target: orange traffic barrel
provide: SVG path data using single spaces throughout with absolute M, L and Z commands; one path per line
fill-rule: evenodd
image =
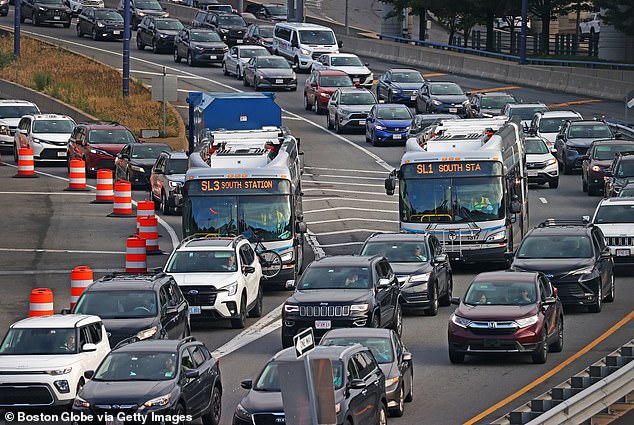
M 138 236 L 146 241 L 146 251 L 148 254 L 153 253 L 159 253 L 158 226 L 158 219 L 154 216 L 148 216 L 146 217 L 139 217 L 138 219 L 139 229 Z
M 148 200 L 141 200 L 143 201 L 138 201 L 137 206 L 137 217 L 144 216 L 154 216 L 155 214 L 154 201 Z
M 30 177 L 28 178 L 39 177 L 35 174 L 34 167 L 34 161 L 33 150 L 29 147 L 23 147 L 18 149 L 18 173 L 13 177 Z
M 100 169 L 97 171 L 96 182 L 96 198 L 94 203 L 113 203 L 114 199 L 114 193 L 113 174 L 111 170 L 107 169 Z
M 93 271 L 87 266 L 78 266 L 73 269 L 71 273 L 70 306 L 71 311 L 77 302 L 79 298 L 86 288 L 86 287 L 92 283 L 93 279 Z
M 146 240 L 135 235 L 127 238 L 126 249 L 126 273 L 147 273 L 147 263 Z
M 65 190 L 76 191 L 86 191 L 90 190 L 86 187 L 86 171 L 85 164 L 84 160 L 80 159 L 74 159 L 70 161 L 69 170 L 69 187 Z
M 29 317 L 40 316 L 46 316 L 54 314 L 54 302 L 53 293 L 51 289 L 47 288 L 36 288 L 31 291 L 30 298 L 30 306 Z
M 132 204 L 131 183 L 127 181 L 123 180 L 118 180 L 114 186 L 114 197 L 113 212 L 109 216 L 120 217 L 132 216 Z

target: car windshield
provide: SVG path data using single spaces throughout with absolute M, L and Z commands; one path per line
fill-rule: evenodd
M 189 163 L 187 159 L 172 159 L 168 161 L 168 166 L 166 174 L 185 174 L 188 168 Z
M 196 42 L 219 42 L 221 41 L 220 37 L 217 32 L 209 31 L 191 31 L 191 41 Z
M 135 3 L 137 9 L 144 10 L 162 10 L 162 8 L 160 4 L 156 1 L 152 0 L 137 0 Z
M 464 297 L 463 302 L 470 305 L 524 305 L 536 303 L 536 287 L 534 283 L 526 282 L 517 282 L 511 281 L 495 282 L 477 281 L 471 283 Z
M 336 43 L 334 33 L 330 30 L 300 30 L 299 33 L 300 42 L 304 44 L 323 45 L 335 45 Z
M 315 266 L 306 269 L 297 287 L 299 290 L 328 289 L 368 289 L 372 287 L 371 274 L 369 267 L 349 266 L 337 266 L 327 267 Z
M 556 133 L 560 131 L 562 127 L 564 122 L 571 118 L 565 117 L 563 118 L 559 117 L 557 118 L 542 118 L 539 122 L 539 131 L 545 133 Z
M 359 344 L 370 349 L 376 360 L 380 364 L 388 364 L 394 362 L 394 352 L 391 341 L 389 337 L 357 337 L 348 336 L 344 337 L 332 337 L 323 339 L 320 341 L 320 345 L 327 346 L 348 346 L 356 344 Z
M 254 384 L 253 389 L 257 391 L 274 392 L 281 392 L 281 386 L 279 376 L 279 365 L 287 362 L 277 361 L 271 361 L 266 365 Z M 334 389 L 341 389 L 343 382 L 342 370 L 343 372 L 342 362 L 338 360 L 333 360 L 332 363 Z
M 376 103 L 376 100 L 372 92 L 359 92 L 357 93 L 341 93 L 340 100 L 340 105 L 371 105 Z
M 331 59 L 331 66 L 340 66 L 345 67 L 352 66 L 359 67 L 364 66 L 360 59 L 355 56 L 332 56 Z
M 394 108 L 379 108 L 377 111 L 377 119 L 388 120 L 411 120 L 412 118 L 411 113 L 407 107 L 396 107 Z
M 257 68 L 274 69 L 289 69 L 291 68 L 289 64 L 286 59 L 279 57 L 260 57 L 257 61 Z M 266 52 L 262 54 L 269 54 Z
M 617 144 L 596 145 L 593 151 L 593 159 L 605 161 L 606 160 L 613 160 L 617 153 L 624 152 L 634 152 L 634 143 L 628 143 L 630 144 L 615 145 Z
M 505 104 L 510 103 L 514 104 L 516 101 L 514 97 L 509 95 L 505 96 L 483 96 L 481 99 L 481 107 L 484 109 L 499 109 L 503 108 Z
M 115 130 L 105 129 L 102 130 L 91 130 L 88 134 L 88 139 L 89 143 L 96 144 L 125 144 L 137 142 L 132 133 L 126 129 Z
M 83 314 L 96 315 L 104 319 L 121 319 L 148 318 L 157 316 L 157 303 L 155 291 L 141 290 L 122 290 L 85 291 L 74 308 L 73 313 L 78 314 Z
M 345 75 L 335 76 L 329 75 L 325 75 L 320 77 L 320 86 L 325 87 L 350 87 L 353 85 L 352 81 L 349 76 Z
M 525 238 L 517 253 L 517 258 L 522 259 L 551 258 L 589 258 L 593 256 L 592 244 L 589 238 L 583 235 L 553 235 L 543 236 L 536 235 Z
M 287 14 L 287 9 L 285 6 L 279 5 L 268 5 L 266 7 L 271 15 L 278 16 L 284 15 L 285 17 Z
M 591 125 L 583 124 L 571 125 L 569 129 L 568 134 L 569 138 L 594 138 L 592 139 L 611 138 L 613 134 L 607 125 L 600 123 L 598 124 L 589 124 Z
M 423 83 L 424 79 L 420 73 L 416 71 L 409 72 L 392 72 L 392 81 L 399 83 Z
M 194 273 L 203 272 L 207 273 L 228 272 L 235 272 L 237 268 L 235 251 L 231 250 L 225 250 L 223 251 L 176 251 L 167 265 L 165 271 L 168 273 Z
M 628 177 L 634 177 L 634 160 L 624 161 L 622 159 L 617 167 L 615 174 L 615 176 L 619 178 Z
M 257 29 L 259 30 L 259 35 L 264 38 L 273 38 L 274 34 L 274 27 L 266 26 L 261 26 Z
M 75 342 L 76 332 L 75 328 L 10 328 L 0 346 L 0 355 L 44 355 L 73 354 L 77 353 L 77 347 Z
M 70 120 L 35 120 L 33 123 L 32 133 L 68 134 L 72 132 L 75 126 L 74 122 Z
M 242 17 L 237 15 L 220 15 L 218 18 L 219 24 L 226 26 L 236 26 L 245 27 L 246 23 Z
M 98 20 L 103 20 L 112 21 L 123 22 L 123 18 L 122 17 L 118 12 L 111 10 L 105 10 L 95 9 L 95 18 Z
M 412 263 L 425 262 L 429 261 L 426 245 L 423 241 L 419 242 L 389 241 L 384 242 L 378 241 L 370 241 L 362 247 L 361 255 L 378 255 L 386 257 L 390 263 Z
M 550 153 L 550 149 L 546 145 L 544 141 L 540 139 L 525 139 L 525 149 L 527 154 L 543 154 Z
M 9 118 L 19 118 L 25 115 L 36 115 L 40 113 L 40 112 L 36 107 L 32 106 L 0 106 L 0 119 Z
M 460 86 L 454 83 L 436 83 L 430 85 L 430 93 L 433 95 L 464 95 L 464 93 Z
M 157 20 L 156 23 L 156 29 L 161 30 L 179 30 L 183 28 L 184 27 L 182 23 L 180 21 L 176 20 Z
M 164 144 L 158 145 L 150 145 L 135 143 L 132 148 L 131 158 L 136 159 L 157 159 L 161 152 L 166 151 L 172 151 L 172 148 L 168 145 Z
M 518 117 L 522 120 L 531 120 L 537 112 L 547 111 L 549 109 L 545 106 L 541 106 L 529 107 L 521 106 L 523 107 L 516 107 L 510 108 L 508 114 L 509 118 Z
M 602 205 L 598 210 L 594 219 L 594 223 L 600 224 L 619 223 L 634 223 L 634 204 L 630 204 L 628 205 Z
M 129 352 L 111 352 L 102 362 L 91 379 L 95 381 L 165 381 L 175 378 L 177 373 L 177 357 L 176 353 L 170 352 L 147 351 Z
M 263 49 L 253 48 L 243 48 L 241 49 L 240 50 L 240 54 L 241 58 L 250 58 L 256 56 L 260 56 L 267 55 L 271 54 L 266 49 L 262 48 Z

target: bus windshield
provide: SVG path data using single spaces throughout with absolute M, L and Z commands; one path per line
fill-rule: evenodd
M 504 201 L 501 177 L 463 177 L 423 179 L 401 179 L 400 184 L 400 207 L 401 221 L 413 223 L 417 222 L 434 223 L 470 222 L 477 221 L 490 221 L 504 218 Z

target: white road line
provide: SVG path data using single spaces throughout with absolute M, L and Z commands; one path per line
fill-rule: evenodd
M 94 197 L 96 193 L 90 192 L 75 192 L 71 191 L 63 192 L 42 192 L 14 191 L 0 191 L 0 195 L 66 195 L 83 196 L 87 196 Z
M 0 252 L 23 252 L 46 253 L 58 253 L 81 254 L 91 254 L 124 255 L 127 253 L 124 251 L 109 251 L 87 250 L 80 250 L 58 249 L 51 249 L 29 248 L 0 248 Z
M 342 198 L 335 197 L 325 197 L 321 198 L 317 198 L 303 199 L 303 203 L 319 201 L 319 202 L 330 201 L 358 202 L 384 203 L 389 204 L 398 204 L 398 201 L 377 200 L 367 199 Z
M 355 194 L 360 194 L 375 195 L 380 196 L 378 195 L 387 196 L 384 192 L 377 192 L 355 191 L 341 189 L 323 188 L 305 188 L 301 190 L 304 192 L 322 191 L 325 192 L 335 192 Z M 349 199 L 352 200 L 354 199 Z
M 305 214 L 313 213 L 317 213 L 333 211 L 347 210 L 354 211 L 372 212 L 381 213 L 386 213 L 398 215 L 398 211 L 392 210 L 382 210 L 366 208 L 348 207 L 332 207 L 334 208 L 315 209 L 317 210 L 304 211 Z
M 287 120 L 302 121 L 302 119 L 296 117 L 282 116 L 282 120 Z
M 315 175 L 318 177 L 334 178 L 351 179 L 373 180 L 378 180 L 383 181 L 386 179 L 379 177 L 367 177 L 359 176 L 337 175 L 331 175 L 326 174 L 322 175 Z M 316 176 L 313 174 L 309 174 L 305 173 L 301 175 L 303 176 L 301 177 L 309 176 Z
M 130 73 L 135 74 L 142 74 L 156 76 L 161 76 L 164 74 L 161 72 L 142 71 L 140 70 L 130 70 Z M 205 79 L 205 77 L 197 76 L 189 76 L 173 74 L 166 73 L 166 76 L 176 76 L 180 78 L 189 79 Z M 121 68 L 116 68 L 117 72 L 121 72 L 124 70 Z
M 318 167 L 306 166 L 303 168 L 308 169 L 316 170 L 335 171 L 348 172 L 363 173 L 367 173 L 380 174 L 385 175 L 385 171 L 364 170 L 352 169 L 346 169 L 330 168 Z
M 335 185 L 356 186 L 360 186 L 377 187 L 384 188 L 384 185 L 358 183 L 330 181 L 316 180 L 302 180 L 302 182 L 306 184 L 310 183 L 317 184 L 330 184 Z
M 342 234 L 358 232 L 377 233 L 384 233 L 393 232 L 388 230 L 370 229 L 348 229 L 346 230 L 335 231 L 327 232 L 317 233 L 314 235 L 319 236 L 326 236 Z M 395 231 L 398 229 L 394 230 Z
M 547 204 L 548 202 L 546 198 L 540 197 L 539 199 L 543 204 Z
M 318 221 L 307 221 L 307 224 L 317 225 L 320 224 L 324 224 L 344 222 L 355 221 L 368 221 L 380 223 L 399 223 L 399 220 L 390 220 L 371 218 L 349 217 L 350 218 L 334 219 Z
M 53 270 L 6 270 L 0 271 L 0 276 L 26 275 L 30 276 L 35 275 L 67 274 L 71 274 L 72 270 L 63 270 L 55 269 Z M 95 273 L 110 273 L 123 272 L 123 269 L 91 269 Z

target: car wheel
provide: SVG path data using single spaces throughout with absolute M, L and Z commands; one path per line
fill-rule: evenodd
M 372 317 L 371 324 L 372 329 L 373 328 L 380 328 L 381 325 L 380 320 L 380 313 L 379 311 L 375 311 Z
M 453 288 L 453 279 L 451 275 L 448 276 L 447 287 L 446 294 L 439 298 L 439 305 L 442 306 L 448 306 L 451 304 L 451 300 Z
M 339 118 L 336 116 L 335 115 L 334 129 L 337 134 L 341 134 L 342 132 L 342 128 L 340 127 Z
M 238 67 L 240 66 L 236 67 L 236 77 L 238 80 L 242 80 L 243 78 L 242 72 L 240 71 L 240 67 Z
M 69 21 L 64 23 L 63 22 L 63 27 L 65 28 L 69 28 L 71 24 L 71 21 Z
M 458 364 L 463 363 L 465 358 L 465 354 L 461 352 L 456 351 L 450 344 L 449 346 L 449 350 L 448 350 L 450 362 L 453 364 Z
M 389 416 L 392 417 L 399 417 L 403 416 L 404 412 L 404 398 L 405 400 L 403 384 L 401 384 L 398 394 L 398 399 L 396 400 L 397 404 L 397 406 L 389 410 Z
M 549 181 L 549 187 L 550 189 L 554 189 L 558 188 L 559 182 L 559 178 L 557 177 L 550 180 Z
M 38 15 L 34 13 L 32 15 L 32 22 L 34 26 L 39 26 L 40 24 L 39 15 Z
M 387 99 L 387 103 L 389 104 L 393 103 L 393 95 L 391 91 L 389 91 L 388 94 Z
M 550 351 L 555 352 L 561 352 L 563 348 L 564 340 L 564 330 L 563 317 L 559 317 L 559 322 L 557 326 L 557 339 L 549 348 Z
M 588 192 L 588 184 L 586 180 L 584 175 L 582 173 L 582 190 L 584 193 Z
M 400 336 L 402 335 L 403 325 L 403 320 L 402 309 L 399 302 L 397 300 L 397 305 L 395 311 L 394 317 L 394 321 L 392 329 Z
M 612 275 L 611 278 L 611 280 L 609 292 L 607 296 L 605 298 L 605 302 L 613 302 L 615 299 L 615 282 L 614 275 Z
M 380 409 L 378 413 L 378 425 L 387 425 L 387 416 L 388 416 L 387 412 L 387 408 L 382 402 L 380 405 Z
M 296 72 L 300 72 L 299 61 L 298 57 L 295 57 L 294 59 L 294 63 Z
M 220 422 L 221 415 L 222 395 L 220 389 L 216 386 L 214 386 L 211 396 L 211 401 L 209 411 L 201 416 L 202 422 L 205 425 L 218 425 Z
M 595 196 L 600 194 L 600 191 L 593 187 L 589 185 L 588 186 L 588 191 L 587 189 L 588 196 Z
M 312 105 L 308 102 L 308 98 L 306 94 L 305 93 L 303 97 L 304 101 L 304 109 L 306 110 L 310 110 L 312 109 Z
M 25 21 L 25 15 L 23 10 L 21 9 L 20 23 L 24 23 Z
M 601 312 L 602 308 L 603 295 L 602 290 L 602 282 L 599 281 L 596 298 L 595 302 L 589 307 L 590 312 L 597 313 Z
M 325 109 L 324 109 L 320 106 L 318 101 L 315 101 L 315 111 L 317 115 L 320 115 L 324 113 Z
M 156 40 L 153 40 L 152 45 L 152 52 L 156 54 L 159 53 L 159 49 L 158 44 Z
M 222 70 L 224 75 L 227 76 L 229 75 L 229 73 L 226 66 L 226 64 L 223 60 L 222 65 Z
M 562 163 L 563 170 L 563 174 L 568 175 L 572 174 L 573 170 L 572 166 L 568 165 L 567 161 L 564 159 Z
M 374 147 L 379 146 L 379 142 L 376 136 L 375 132 L 373 132 L 371 138 L 371 142 Z
M 165 193 L 163 191 L 161 202 L 161 208 L 162 212 L 164 215 L 168 215 L 171 213 L 171 209 L 169 205 L 169 201 Z
M 14 143 L 13 151 L 13 155 L 15 164 L 17 165 L 18 163 L 18 150 L 15 144 Z M 70 171 L 70 166 L 69 168 L 69 173 Z
M 137 34 L 136 43 L 138 51 L 139 50 L 144 50 L 144 45 L 139 34 Z
M 176 63 L 180 63 L 181 61 L 181 59 L 178 53 L 178 49 L 176 47 L 174 50 L 174 62 Z
M 99 40 L 98 39 L 98 34 L 95 28 L 94 27 L 91 33 L 91 38 L 95 41 Z
M 405 398 L 405 402 L 412 402 L 414 398 L 414 383 L 413 385 L 414 380 L 413 371 L 413 367 L 411 367 L 410 378 L 410 386 L 409 391 L 406 397 Z
M 251 86 L 250 85 L 247 79 L 246 74 L 243 78 L 243 86 L 247 87 Z
M 194 66 L 194 62 L 193 57 L 191 51 L 188 51 L 187 56 L 187 62 L 188 66 L 192 67 Z
M 245 327 L 246 321 L 246 297 L 244 294 L 241 299 L 239 316 L 235 319 L 231 319 L 231 324 L 232 328 L 237 329 L 241 329 Z
M 333 129 L 333 125 L 331 120 L 330 117 L 330 113 L 327 114 L 327 120 L 326 118 L 327 124 L 327 129 L 331 130 Z
M 78 37 L 83 37 L 83 34 L 81 30 L 81 25 L 80 27 L 79 22 L 76 27 L 76 32 Z
M 182 404 L 178 403 L 174 410 L 172 412 L 172 416 L 175 418 L 184 418 L 185 416 L 185 410 Z M 176 419 L 178 420 L 171 422 L 174 424 L 184 424 L 184 420 L 180 419 Z
M 425 316 L 436 316 L 438 313 L 439 302 L 438 295 L 438 288 L 436 283 L 435 282 L 433 286 L 434 290 L 432 296 L 431 304 L 429 308 L 424 311 Z
M 261 283 L 258 288 L 258 291 L 256 303 L 254 307 L 249 311 L 249 317 L 261 317 L 263 310 L 263 291 Z
M 542 336 L 541 341 L 536 352 L 532 356 L 533 363 L 542 364 L 546 363 L 548 354 L 547 334 L 547 330 L 543 328 L 542 332 Z

